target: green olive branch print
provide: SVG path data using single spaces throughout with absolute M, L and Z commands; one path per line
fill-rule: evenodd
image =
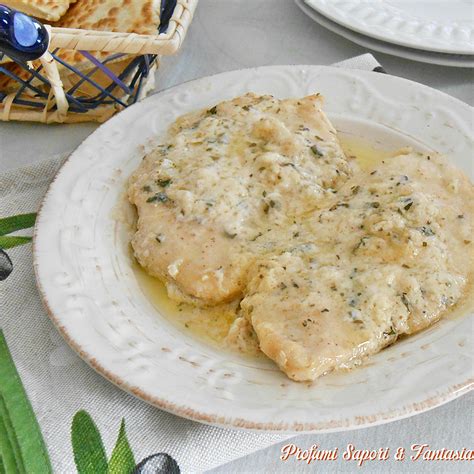
M 100 433 L 91 416 L 86 411 L 81 410 L 74 416 L 71 427 L 71 435 L 74 457 L 78 474 L 143 474 L 147 472 L 153 472 L 157 474 L 180 474 L 179 466 L 171 456 L 165 453 L 159 453 L 149 456 L 136 465 L 134 456 L 127 437 L 124 418 L 122 419 L 118 436 L 109 461 L 108 461 Z
M 128 441 L 125 429 L 125 422 L 122 418 L 119 434 L 109 462 L 108 461 L 100 434 L 94 422 L 90 416 L 86 411 L 81 410 L 74 416 L 71 428 L 71 436 L 75 463 L 79 474 L 129 474 L 133 472 L 135 465 L 134 457 Z
M 13 270 L 13 265 L 9 256 L 5 251 L 5 250 L 31 242 L 32 238 L 28 236 L 12 236 L 6 235 L 19 230 L 30 228 L 35 224 L 37 213 L 29 213 L 27 214 L 22 214 L 1 218 L 0 219 L 0 281 L 5 280 L 10 275 Z
M 9 351 L 2 332 L 0 328 L 0 474 L 52 474 L 52 468 L 39 426 Z M 71 437 L 74 459 L 78 474 L 143 474 L 148 471 L 158 474 L 179 474 L 180 470 L 176 460 L 166 453 L 152 454 L 136 464 L 135 459 L 126 434 L 125 420 L 122 419 L 117 439 L 109 461 L 99 431 L 89 414 L 82 409 L 73 416 L 71 428 Z M 36 212 L 0 218 L 0 281 L 5 280 L 13 270 L 13 263 L 5 250 L 31 242 L 32 238 L 28 236 L 7 235 L 31 227 L 35 224 Z

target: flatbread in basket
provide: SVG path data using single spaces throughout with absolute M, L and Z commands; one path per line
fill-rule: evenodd
M 145 34 L 158 34 L 158 29 L 160 22 L 160 0 L 81 0 L 71 6 L 58 22 L 52 23 L 52 26 L 65 28 Z M 80 51 L 69 49 L 60 49 L 55 54 L 62 60 L 85 74 L 92 70 L 96 67 Z M 0 74 L 0 91 L 9 94 L 16 91 L 20 86 L 18 82 L 6 75 Z M 13 62 L 3 66 L 9 71 L 13 73 L 23 80 L 28 80 L 31 74 L 20 66 Z M 70 77 L 75 73 L 58 61 L 58 68 L 61 78 L 71 81 Z M 95 58 L 102 61 L 113 54 L 109 52 L 89 51 Z M 36 68 L 40 66 L 40 61 L 33 61 L 32 66 Z M 31 83 L 35 85 L 41 85 L 40 81 L 33 79 Z M 123 56 L 116 60 L 108 62 L 108 64 L 117 61 L 125 61 Z
M 37 18 L 41 20 L 54 21 L 58 21 L 66 12 L 71 4 L 77 0 L 2 0 L 1 3 L 9 7 L 20 11 L 26 14 Z

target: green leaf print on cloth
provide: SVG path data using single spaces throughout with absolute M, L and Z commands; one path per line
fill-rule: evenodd
M 127 474 L 133 471 L 135 464 L 134 456 L 127 438 L 125 428 L 125 420 L 122 419 L 118 438 L 111 457 L 108 467 L 108 474 Z
M 52 471 L 46 448 L 36 419 L 10 354 L 2 331 L 0 329 L 0 473 L 13 474 L 28 474 L 33 473 L 48 474 Z
M 8 217 L 0 219 L 0 235 L 4 235 L 9 234 L 16 231 L 29 228 L 34 226 L 36 218 L 36 213 L 31 213 L 27 214 L 22 214 Z
M 72 420 L 71 437 L 75 463 L 79 474 L 106 474 L 107 470 L 107 458 L 100 434 L 95 424 L 89 414 L 84 411 L 78 411 Z
M 158 453 L 147 457 L 136 465 L 133 453 L 127 438 L 125 420 L 122 419 L 117 440 L 110 459 L 108 462 L 99 430 L 89 414 L 84 411 L 80 411 L 74 416 L 71 428 L 71 434 L 74 457 L 78 474 L 144 474 L 148 473 L 161 474 L 179 474 L 180 470 L 176 461 L 169 455 L 165 453 Z

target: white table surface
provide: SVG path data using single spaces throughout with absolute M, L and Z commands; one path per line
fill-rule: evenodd
M 291 0 L 200 0 L 197 12 L 184 46 L 177 56 L 163 59 L 161 68 L 157 75 L 157 91 L 188 80 L 228 70 L 271 64 L 319 64 L 328 65 L 368 51 L 333 34 L 306 17 Z M 360 449 L 375 449 L 389 446 L 393 451 L 399 446 L 409 447 L 412 443 L 428 443 L 435 449 L 447 448 L 456 449 L 473 445 L 474 398 L 472 394 L 421 415 L 382 426 L 343 433 L 299 436 L 293 441 L 305 450 L 315 443 L 323 449 L 338 448 L 342 452 L 350 442 Z M 97 127 L 93 124 L 61 125 L 49 125 L 14 123 L 0 123 L 0 171 L 15 168 L 74 148 Z M 378 53 L 373 53 L 389 73 L 417 81 L 438 89 L 472 105 L 474 101 L 474 71 L 467 69 L 451 68 L 414 62 Z M 288 461 L 284 463 L 279 460 L 282 443 L 247 456 L 212 471 L 212 473 L 271 472 L 354 472 L 359 469 L 353 462 L 316 462 L 309 466 L 303 462 Z M 365 463 L 363 470 L 373 472 L 467 472 L 467 463 L 417 461 L 417 463 L 388 461 Z M 429 1 L 423 1 L 429 9 Z

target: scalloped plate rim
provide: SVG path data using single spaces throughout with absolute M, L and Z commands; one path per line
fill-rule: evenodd
M 429 51 L 447 54 L 474 55 L 474 50 L 472 45 L 463 47 L 457 46 L 451 46 L 448 42 L 443 46 L 433 46 L 430 42 L 434 37 L 427 38 L 422 41 L 411 40 L 403 31 L 397 30 L 385 30 L 384 34 L 373 31 L 370 27 L 377 26 L 381 27 L 383 25 L 372 25 L 363 21 L 355 16 L 351 16 L 350 19 L 346 19 L 345 13 L 332 5 L 327 6 L 327 0 L 303 0 L 306 5 L 332 21 L 344 27 L 366 36 L 390 43 L 423 51 Z M 471 35 L 474 31 L 474 25 L 471 28 Z M 420 28 L 424 24 L 419 20 Z M 437 41 L 439 41 L 439 37 L 436 37 Z M 385 23 L 384 27 L 388 27 Z
M 393 56 L 403 58 L 412 61 L 443 66 L 461 68 L 474 68 L 474 55 L 466 55 L 441 53 L 402 46 L 397 44 L 379 40 L 371 36 L 367 36 L 352 29 L 347 28 L 312 8 L 303 0 L 295 0 L 295 4 L 310 18 L 318 24 L 347 40 L 364 47 L 376 51 Z
M 140 398 L 160 408 L 180 416 L 208 424 L 226 427 L 240 428 L 250 430 L 262 430 L 286 432 L 324 432 L 354 429 L 381 424 L 391 421 L 402 419 L 438 406 L 456 398 L 469 391 L 473 388 L 473 378 L 467 378 L 464 382 L 449 387 L 435 396 L 419 402 L 410 407 L 403 406 L 395 410 L 390 410 L 376 414 L 372 420 L 357 421 L 357 415 L 350 420 L 345 419 L 337 420 L 333 423 L 313 423 L 312 427 L 308 428 L 308 423 L 295 421 L 292 425 L 278 426 L 269 422 L 263 424 L 248 420 L 237 418 L 226 419 L 222 420 L 222 416 L 217 416 L 178 405 L 168 400 L 147 394 L 123 378 L 112 373 L 97 359 L 78 345 L 65 326 L 61 318 L 50 306 L 48 299 L 48 292 L 53 291 L 50 283 L 45 283 L 41 275 L 42 265 L 40 256 L 42 249 L 38 248 L 39 242 L 45 226 L 43 222 L 45 207 L 49 205 L 57 181 L 62 179 L 68 168 L 68 163 L 79 158 L 84 146 L 88 144 L 89 138 L 73 152 L 63 165 L 50 185 L 40 209 L 34 232 L 34 267 L 39 291 L 50 318 L 72 348 L 92 367 L 99 373 L 119 387 Z M 184 83 L 165 90 L 149 98 L 148 101 L 159 100 L 160 95 L 186 88 L 220 76 L 251 72 L 271 72 L 272 70 L 296 68 L 314 70 L 321 72 L 351 72 L 346 70 L 323 66 L 298 66 L 267 66 L 227 72 L 205 77 Z M 120 122 L 126 113 L 131 117 L 134 110 L 138 112 L 142 103 L 129 108 L 100 127 L 104 129 Z M 470 107 L 460 101 L 437 91 L 436 94 L 463 107 Z M 427 90 L 431 89 L 404 79 L 386 76 L 388 80 L 405 82 Z M 354 75 L 373 79 L 372 72 L 354 71 Z

